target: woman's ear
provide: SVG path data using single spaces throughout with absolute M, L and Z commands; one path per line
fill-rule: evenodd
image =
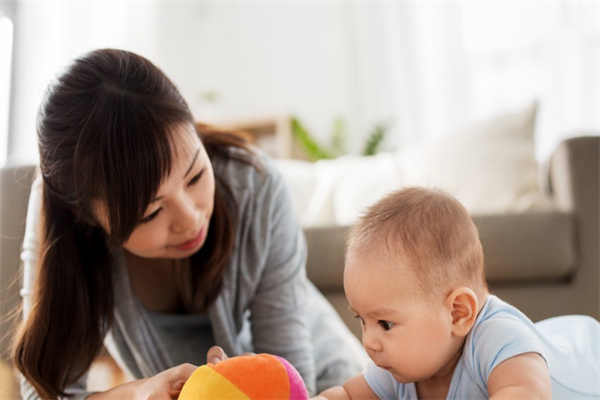
M 445 303 L 446 307 L 450 312 L 452 321 L 452 332 L 454 336 L 461 337 L 465 337 L 470 331 L 476 320 L 479 310 L 477 297 L 473 291 L 466 287 L 462 287 L 453 291 L 447 298 Z

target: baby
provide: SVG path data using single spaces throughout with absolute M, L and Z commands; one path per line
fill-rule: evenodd
M 464 207 L 455 198 L 441 191 L 414 187 L 395 192 L 376 203 L 351 231 L 347 248 L 344 285 L 350 308 L 361 322 L 363 345 L 371 360 L 363 373 L 350 379 L 343 386 L 326 389 L 318 397 L 330 399 L 482 399 L 600 398 L 600 378 L 599 358 L 600 324 L 594 318 L 583 316 L 565 316 L 534 323 L 518 310 L 489 293 L 484 274 L 484 259 L 477 229 Z

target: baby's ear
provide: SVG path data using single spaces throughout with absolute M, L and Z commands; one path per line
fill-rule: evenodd
M 459 337 L 465 337 L 469 332 L 476 320 L 478 312 L 478 301 L 477 297 L 473 291 L 466 287 L 462 287 L 453 291 L 447 298 L 445 304 L 447 309 L 450 311 L 452 320 L 452 334 Z

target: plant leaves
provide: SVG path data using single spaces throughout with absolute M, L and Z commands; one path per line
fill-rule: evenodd
M 364 156 L 369 156 L 374 155 L 378 152 L 378 148 L 382 142 L 385 137 L 388 128 L 387 124 L 377 124 L 369 135 L 365 144 L 362 154 Z
M 346 153 L 346 141 L 347 137 L 346 132 L 346 125 L 344 119 L 341 117 L 337 117 L 334 121 L 333 125 L 333 129 L 331 137 L 331 152 L 337 157 L 342 155 Z
M 330 159 L 335 158 L 333 154 L 332 155 L 330 151 L 319 144 L 299 121 L 296 117 L 292 117 L 291 121 L 292 125 L 292 132 L 297 138 L 304 149 L 307 155 L 312 161 L 316 161 L 322 159 Z

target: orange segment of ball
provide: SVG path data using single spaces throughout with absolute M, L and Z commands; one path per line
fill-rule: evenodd
M 308 398 L 302 379 L 296 370 L 285 360 L 279 357 L 267 354 L 240 356 L 227 359 L 215 365 L 209 364 L 198 367 L 186 382 L 179 396 L 179 400 L 197 400 L 208 399 L 231 400 L 235 399 L 242 400 L 286 400 L 293 396 L 295 400 Z
M 225 377 L 252 399 L 277 400 L 285 399 L 289 398 L 290 390 L 290 386 L 289 381 L 285 367 L 274 357 L 264 354 L 260 354 L 252 356 L 243 356 L 240 363 L 224 363 L 219 369 L 219 363 L 216 370 Z M 257 379 L 256 372 L 261 370 L 260 379 Z M 271 388 L 267 392 L 265 388 Z

